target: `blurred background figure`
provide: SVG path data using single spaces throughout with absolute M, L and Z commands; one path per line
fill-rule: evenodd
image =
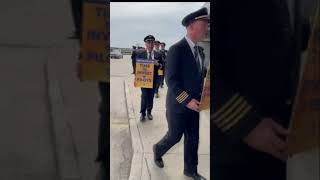
M 131 47 L 133 48 L 132 54 L 131 57 L 133 70 L 132 74 L 135 74 L 135 69 L 136 65 L 135 67 L 136 63 L 136 46 Z
M 74 30 L 73 35 L 68 38 L 75 39 L 80 39 L 81 35 L 81 28 L 82 12 L 82 3 L 85 1 L 83 0 L 71 0 L 72 15 L 74 24 Z
M 99 82 L 98 84 L 100 96 L 101 96 L 101 99 L 99 107 L 99 112 L 100 116 L 99 121 L 98 144 L 98 152 L 96 162 L 100 162 L 100 171 L 97 176 L 97 180 L 106 180 L 107 174 L 106 175 L 107 169 L 107 165 L 110 161 L 108 151 L 108 143 L 107 137 L 109 137 L 109 129 L 107 125 L 107 120 L 109 116 L 110 112 L 110 108 L 106 105 L 108 105 L 110 100 L 109 96 L 110 92 L 110 83 L 104 82 Z
M 163 73 L 165 73 L 165 65 L 166 61 L 167 51 L 165 48 L 166 44 L 163 42 L 161 42 L 160 45 L 160 52 L 162 53 L 163 57 Z M 163 88 L 164 82 L 164 76 L 163 76 L 159 79 L 160 83 L 160 87 Z
M 156 84 L 155 93 L 155 97 L 158 98 L 159 98 L 159 88 L 162 82 L 162 80 L 164 76 L 164 74 L 162 73 L 161 75 L 158 71 L 158 76 L 157 78 L 158 80 Z M 160 48 L 160 41 L 156 40 L 155 42 L 154 40 L 154 51 L 155 51 L 161 54 L 162 56 L 162 54 L 159 48 Z M 162 64 L 159 68 L 159 70 L 163 72 L 163 68 Z

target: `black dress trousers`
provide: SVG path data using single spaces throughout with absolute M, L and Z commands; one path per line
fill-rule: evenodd
M 153 103 L 154 95 L 155 91 L 154 88 L 141 88 L 142 93 L 141 96 L 141 109 L 140 113 L 143 115 L 146 115 L 146 111 L 147 111 L 148 115 L 149 113 L 150 115 L 153 108 Z
M 168 124 L 168 130 L 166 134 L 156 145 L 156 155 L 158 158 L 163 156 L 170 148 L 180 141 L 183 134 L 184 136 L 184 170 L 188 172 L 197 172 L 198 158 L 199 133 L 199 113 L 194 111 L 189 110 L 185 113 L 176 113 L 175 111 L 168 109 L 166 113 Z

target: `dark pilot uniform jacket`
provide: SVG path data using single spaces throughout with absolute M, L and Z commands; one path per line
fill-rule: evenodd
M 188 111 L 192 111 L 185 106 L 193 99 L 200 101 L 203 83 L 203 79 L 206 71 L 203 62 L 202 65 L 203 71 L 201 72 L 198 71 L 196 61 L 188 43 L 184 37 L 183 39 L 178 42 L 169 48 L 166 60 L 165 77 L 168 88 L 166 100 L 166 108 L 172 110 L 171 112 L 184 113 Z M 201 60 L 204 61 L 204 52 L 200 51 Z
M 162 53 L 163 64 L 162 68 L 159 68 L 164 71 L 165 71 L 165 66 L 166 60 L 167 50 L 160 50 L 161 55 Z
M 221 3 L 221 10 L 216 22 L 216 36 L 215 40 L 216 54 L 212 62 L 213 66 L 212 85 L 212 94 L 211 98 L 212 102 L 211 121 L 214 127 L 211 131 L 213 132 L 212 146 L 215 162 L 221 164 L 250 163 L 250 158 L 254 156 L 255 151 L 246 145 L 242 140 L 249 132 L 255 128 L 262 118 L 268 117 L 272 118 L 284 127 L 288 127 L 293 99 L 298 75 L 298 63 L 294 61 L 294 45 L 292 29 L 290 25 L 288 10 L 282 0 L 267 0 L 257 1 L 253 0 L 237 1 L 226 0 Z

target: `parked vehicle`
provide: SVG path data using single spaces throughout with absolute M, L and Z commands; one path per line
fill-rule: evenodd
M 110 58 L 113 59 L 122 59 L 123 57 L 123 56 L 120 49 L 115 49 L 111 51 L 110 54 Z

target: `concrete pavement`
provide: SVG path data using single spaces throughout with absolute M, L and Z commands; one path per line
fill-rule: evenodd
M 79 82 L 76 77 L 75 66 L 79 50 L 78 41 L 66 39 L 72 34 L 73 29 L 70 2 L 62 0 L 53 1 L 43 0 L 31 0 L 25 2 L 5 1 L 0 8 L 2 14 L 0 18 L 2 25 L 0 35 L 0 50 L 1 58 L 0 65 L 1 71 L 0 108 L 1 120 L 0 125 L 1 131 L 0 180 L 28 180 L 95 179 L 99 166 L 94 161 L 97 155 L 98 117 L 98 104 L 100 99 L 96 82 Z
M 111 77 L 110 88 L 110 179 L 115 180 L 128 180 L 130 170 L 132 154 L 132 148 L 130 134 L 128 118 L 128 114 L 126 104 L 124 84 L 125 79 L 129 76 L 131 72 L 131 68 L 126 60 L 111 59 L 111 64 L 110 73 Z
M 26 1 L 2 1 L 0 8 L 1 13 L 0 20 L 1 24 L 0 39 L 0 46 L 21 47 L 44 47 L 63 46 L 63 39 L 71 35 L 72 34 L 73 26 L 71 14 L 70 2 L 63 0 L 49 1 L 51 0 L 30 0 Z
M 153 161 L 152 145 L 160 140 L 165 134 L 167 130 L 167 122 L 165 118 L 165 99 L 167 88 L 166 86 L 160 90 L 160 98 L 155 98 L 153 112 L 154 119 L 152 121 L 147 120 L 143 123 L 139 122 L 140 112 L 139 114 L 140 104 L 140 98 L 141 92 L 140 88 L 135 88 L 133 85 L 134 75 L 129 75 L 125 80 L 125 85 L 126 99 L 128 111 L 131 137 L 133 148 L 133 155 L 129 180 L 178 180 L 189 179 L 183 175 L 183 139 L 171 149 L 169 151 L 163 158 L 165 163 L 165 168 L 161 169 L 156 166 Z M 210 179 L 210 137 L 209 110 L 201 112 L 200 125 L 200 144 L 198 153 L 199 155 L 199 160 L 198 171 L 208 179 Z M 131 73 L 131 61 L 129 60 L 129 56 L 124 56 L 124 60 L 117 60 L 130 65 L 126 65 L 130 68 Z
M 62 43 L 72 30 L 70 10 L 67 2 L 62 0 L 56 1 L 30 0 L 32 1 L 6 1 L 2 2 L 0 7 L 1 15 L 0 20 L 2 23 L 0 34 L 0 67 L 1 74 L 0 79 L 1 83 L 0 94 L 0 114 L 1 116 L 0 129 L 1 152 L 0 157 L 0 180 L 57 180 L 59 176 L 57 164 L 50 112 L 46 75 L 46 66 L 48 57 L 47 53 L 48 48 L 56 46 L 62 46 L 66 44 Z M 66 20 L 69 14 L 70 22 Z
M 48 69 L 49 75 L 48 80 L 48 84 L 56 84 L 55 88 L 59 91 L 58 95 L 49 97 L 52 102 L 61 102 L 52 107 L 60 110 L 53 112 L 54 117 L 53 122 L 58 123 L 54 128 L 54 136 L 56 140 L 56 144 L 61 145 L 56 148 L 58 156 L 58 165 L 62 178 L 79 179 L 94 179 L 99 169 L 99 167 L 95 160 L 97 154 L 99 121 L 98 106 L 100 100 L 97 82 L 80 82 L 77 78 L 75 70 L 75 66 L 77 61 L 77 57 L 79 49 L 77 41 L 67 40 L 65 47 L 56 47 L 48 49 Z
M 303 179 L 314 180 L 319 180 L 320 178 L 320 150 L 318 149 L 313 149 L 302 153 L 296 154 L 293 156 L 288 160 L 287 173 L 287 180 L 299 180 Z
M 0 139 L 1 143 L 0 147 L 1 151 L 0 156 L 0 180 L 40 180 L 44 179 L 51 180 L 56 180 L 57 176 L 57 171 L 56 167 L 53 140 L 50 128 L 50 122 L 47 92 L 45 74 L 45 60 L 46 55 L 43 48 L 9 47 L 0 47 L 0 52 L 1 56 L 0 67 L 1 74 L 0 79 L 1 84 L 0 93 L 0 113 L 1 117 L 0 126 Z

